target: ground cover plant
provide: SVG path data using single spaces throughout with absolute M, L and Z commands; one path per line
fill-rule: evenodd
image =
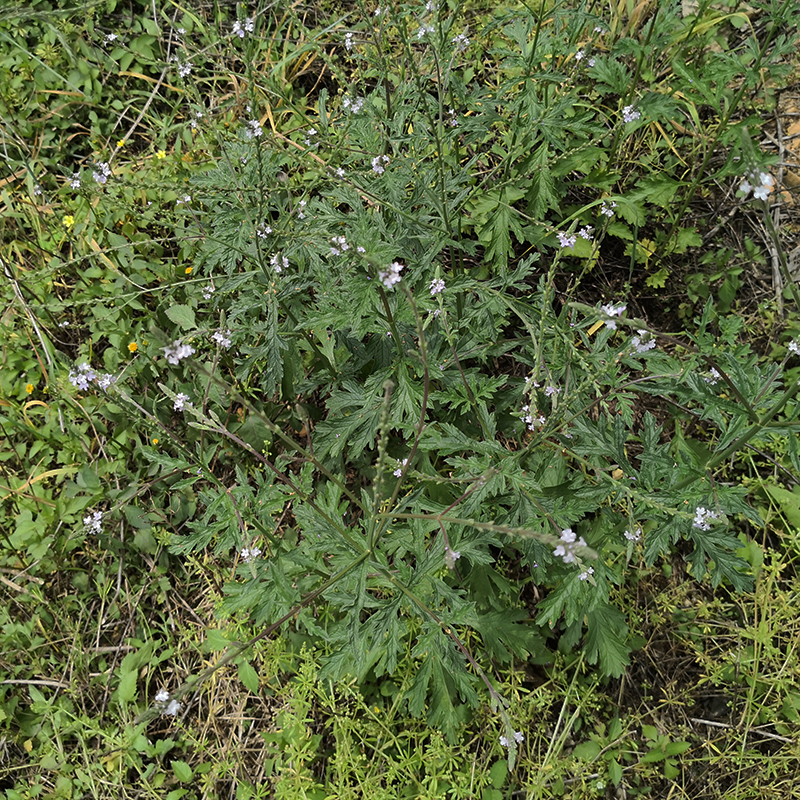
M 714 5 L 470 4 L 168 5 L 108 1 L 78 7 L 46 1 L 2 15 L 3 217 L 2 524 L 1 787 L 7 797 L 569 797 L 790 795 L 800 701 L 791 599 L 798 530 L 798 296 L 790 248 L 796 154 L 779 124 L 764 147 L 764 120 L 797 81 L 797 4 Z

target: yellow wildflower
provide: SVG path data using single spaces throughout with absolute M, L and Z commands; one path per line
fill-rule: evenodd
M 75 221 L 73 215 L 65 215 L 62 220 L 65 227 L 69 228 L 73 226 Z
M 34 389 L 34 388 L 33 384 L 30 384 L 30 383 L 26 385 L 26 390 L 27 394 L 29 394 L 33 393 Z
M 128 346 L 128 350 L 132 353 L 136 352 L 138 349 L 138 344 L 135 342 L 130 342 Z
M 160 160 L 166 158 L 166 152 L 162 149 L 163 150 L 158 150 L 156 153 L 156 157 Z
M 187 267 L 185 270 L 185 274 L 187 274 L 188 275 L 192 273 L 193 269 L 193 267 Z

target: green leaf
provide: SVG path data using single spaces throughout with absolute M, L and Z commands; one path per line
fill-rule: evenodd
M 464 615 L 463 622 L 472 627 L 480 633 L 489 653 L 501 663 L 509 663 L 514 656 L 525 660 L 530 654 L 539 654 L 543 650 L 544 644 L 540 635 L 529 625 L 520 623 L 528 618 L 527 612 L 520 609 L 508 609 L 480 615 Z
M 665 287 L 667 279 L 669 276 L 669 272 L 664 266 L 656 272 L 648 277 L 645 282 L 648 287 L 653 288 L 658 288 L 660 289 Z
M 796 530 L 800 530 L 800 495 L 773 484 L 765 483 L 764 488 L 769 495 L 780 507 L 782 512 L 788 521 Z
M 572 755 L 576 758 L 583 761 L 592 762 L 598 757 L 602 750 L 601 745 L 596 741 L 591 740 L 578 744 L 574 749 Z
M 204 645 L 204 650 L 218 651 L 223 650 L 228 647 L 231 643 L 223 631 L 216 629 L 207 629 L 206 634 L 206 641 Z
M 246 660 L 239 663 L 238 670 L 239 679 L 242 683 L 252 694 L 259 694 L 259 678 L 257 670 Z
M 587 631 L 585 638 L 585 650 L 589 663 L 599 663 L 601 671 L 607 676 L 620 677 L 629 663 L 629 649 L 626 645 L 628 628 L 623 612 L 607 604 L 603 604 L 588 612 L 586 616 Z
M 134 701 L 137 694 L 137 687 L 138 671 L 132 671 L 130 672 L 124 672 L 121 677 L 117 691 L 117 699 L 120 704 L 126 704 Z
M 623 773 L 622 768 L 618 761 L 613 757 L 608 763 L 608 771 L 609 777 L 614 786 L 618 786 L 622 779 Z
M 183 783 L 188 783 L 193 779 L 194 775 L 192 768 L 185 761 L 177 760 L 170 762 L 175 775 L 178 780 Z
M 194 310 L 189 306 L 184 304 L 179 304 L 168 307 L 165 311 L 166 316 L 175 324 L 185 330 L 193 329 L 196 327 Z
M 489 781 L 495 789 L 501 789 L 507 779 L 508 771 L 508 764 L 506 759 L 502 759 L 495 762 L 489 769 Z

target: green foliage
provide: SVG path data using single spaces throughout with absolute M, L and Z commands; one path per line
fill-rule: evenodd
M 206 651 L 220 655 L 198 678 L 194 663 L 171 682 L 173 702 L 185 702 L 227 664 L 250 696 L 282 691 L 285 704 L 264 737 L 274 797 L 326 797 L 316 762 L 324 743 L 311 706 L 321 701 L 336 718 L 330 782 L 340 797 L 377 780 L 373 766 L 344 756 L 364 750 L 396 762 L 384 789 L 497 798 L 523 750 L 519 684 L 505 674 L 546 664 L 574 672 L 568 692 L 626 674 L 642 641 L 629 594 L 641 571 L 678 559 L 699 586 L 742 594 L 753 589 L 752 567 L 761 551 L 746 535 L 764 525 L 746 478 L 728 465 L 756 444 L 785 470 L 798 470 L 796 383 L 777 364 L 754 354 L 735 314 L 744 262 L 727 243 L 698 254 L 708 239 L 685 214 L 712 186 L 737 185 L 770 167 L 755 147 L 761 88 L 780 78 L 792 43 L 778 32 L 787 6 L 761 10 L 774 17 L 764 33 L 702 5 L 694 18 L 657 5 L 649 19 L 598 19 L 590 6 L 490 10 L 469 43 L 467 8 L 356 8 L 320 24 L 295 9 L 260 8 L 238 36 L 232 9 L 219 6 L 214 19 L 190 10 L 173 19 L 133 3 L 124 36 L 109 37 L 129 16 L 111 0 L 80 17 L 46 3 L 0 18 L 0 106 L 12 120 L 6 152 L 15 177 L 3 186 L 2 260 L 16 314 L 3 317 L 4 363 L 0 422 L 12 445 L 3 455 L 2 570 L 43 584 L 66 570 L 82 598 L 96 590 L 105 614 L 119 617 L 124 575 L 157 607 L 171 593 L 170 576 L 198 568 L 213 593 L 219 622 L 207 631 Z M 131 611 L 119 660 L 80 663 L 86 674 L 106 676 L 101 707 L 125 732 L 102 766 L 115 779 L 134 770 L 151 792 L 178 798 L 228 767 L 193 760 L 183 737 L 149 740 L 142 731 L 161 711 L 149 673 L 167 675 L 178 650 Z M 617 719 L 578 744 L 572 759 L 602 766 L 614 786 L 623 782 L 623 765 L 640 767 L 637 792 L 655 772 L 672 781 L 688 744 L 646 725 L 633 752 Z M 93 728 L 91 712 L 29 684 L 30 703 L 1 694 L 0 724 L 36 748 L 42 765 L 58 762 L 55 733 Z M 3 627 L 4 652 L 23 654 L 46 643 L 33 620 L 38 597 L 14 583 L 24 615 Z M 648 319 L 644 291 L 679 291 L 686 261 L 694 262 L 678 313 L 688 330 L 667 334 Z M 466 729 L 492 723 L 507 744 L 485 743 L 474 787 L 455 750 Z M 565 790 L 566 769 L 550 764 L 591 711 L 588 699 L 559 720 L 547 750 L 553 787 Z M 798 514 L 795 493 L 764 479 L 758 501 L 775 503 L 790 525 Z M 377 709 L 408 724 L 412 753 L 399 765 L 406 741 L 387 742 Z M 95 777 L 73 767 L 60 793 L 96 792 Z M 286 643 L 287 655 L 255 653 L 263 638 Z M 796 721 L 795 687 L 781 694 L 785 720 Z M 24 668 L 9 654 L 3 665 L 15 681 Z M 290 687 L 278 680 L 288 661 L 297 674 Z M 606 278 L 608 264 L 625 270 L 628 279 Z M 530 796 L 546 788 L 531 771 Z

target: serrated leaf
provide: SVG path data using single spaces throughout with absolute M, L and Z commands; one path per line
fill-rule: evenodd
M 620 677 L 629 663 L 629 649 L 626 644 L 628 627 L 623 612 L 604 602 L 587 613 L 586 618 L 587 629 L 585 639 L 585 650 L 588 661 L 593 664 L 599 662 L 599 667 L 605 676 Z
M 194 310 L 190 306 L 183 304 L 176 304 L 165 309 L 166 316 L 175 324 L 184 330 L 194 329 L 196 326 Z
M 131 671 L 122 674 L 117 691 L 117 699 L 120 704 L 126 704 L 134 701 L 137 694 L 137 687 L 138 671 Z
M 689 537 L 695 544 L 695 548 L 687 559 L 690 565 L 690 573 L 699 580 L 707 573 L 710 562 L 710 569 L 713 587 L 717 586 L 726 578 L 737 591 L 746 591 L 752 587 L 752 577 L 746 573 L 750 568 L 749 564 L 734 553 L 741 546 L 737 539 L 719 527 L 713 527 L 707 532 L 694 527 L 690 530 Z
M 252 694 L 259 694 L 259 677 L 257 672 L 253 666 L 248 661 L 244 660 L 238 664 L 238 672 L 239 678 L 242 683 Z
M 206 641 L 204 645 L 204 649 L 215 651 L 225 650 L 231 643 L 230 641 L 223 632 L 217 629 L 207 629 L 206 634 Z
M 512 659 L 512 655 L 523 659 L 532 654 L 540 652 L 543 647 L 543 642 L 539 634 L 531 626 L 520 623 L 529 618 L 527 613 L 521 609 L 506 609 L 502 611 L 480 614 L 465 615 L 464 622 L 479 632 L 489 653 L 501 663 L 509 663 Z

